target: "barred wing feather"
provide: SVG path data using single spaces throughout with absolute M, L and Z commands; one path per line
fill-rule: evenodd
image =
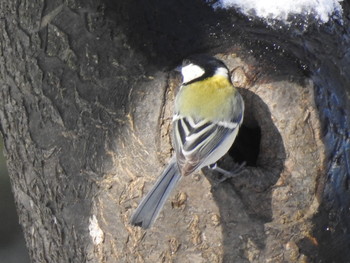
M 225 141 L 228 136 L 232 136 L 233 133 L 237 133 L 239 124 L 236 122 L 218 122 L 216 123 L 204 120 L 196 122 L 190 117 L 185 118 L 185 117 L 178 116 L 177 118 L 174 118 L 174 131 L 175 147 L 178 163 L 183 175 L 187 175 L 201 168 L 217 161 L 215 153 L 219 146 Z

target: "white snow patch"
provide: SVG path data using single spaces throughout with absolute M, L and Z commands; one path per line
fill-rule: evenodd
M 96 245 L 98 245 L 102 243 L 104 239 L 104 234 L 98 223 L 98 221 L 95 215 L 93 215 L 89 220 L 89 232 L 93 242 Z
M 249 16 L 254 15 L 267 20 L 271 19 L 278 20 L 287 21 L 289 15 L 294 15 L 313 16 L 322 23 L 326 23 L 333 14 L 342 16 L 342 8 L 340 3 L 344 0 L 273 0 L 220 0 L 213 6 L 216 8 L 233 8 L 237 9 L 244 14 Z

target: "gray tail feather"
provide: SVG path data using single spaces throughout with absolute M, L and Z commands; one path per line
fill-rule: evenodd
M 145 229 L 150 228 L 158 215 L 168 197 L 177 184 L 181 176 L 177 163 L 174 157 L 152 188 L 148 193 L 143 199 L 133 214 L 130 221 L 131 225 L 139 226 Z

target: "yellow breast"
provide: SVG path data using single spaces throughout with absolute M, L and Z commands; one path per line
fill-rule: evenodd
M 202 81 L 196 82 L 182 87 L 177 96 L 176 101 L 175 108 L 181 115 L 202 118 L 206 118 L 212 121 L 217 120 L 217 116 L 228 116 L 232 110 L 232 97 L 236 91 L 236 90 L 225 76 L 218 75 L 209 78 Z

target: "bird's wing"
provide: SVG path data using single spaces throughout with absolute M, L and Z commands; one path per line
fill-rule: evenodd
M 179 116 L 174 119 L 174 144 L 178 163 L 183 175 L 189 174 L 203 167 L 203 163 L 208 166 L 208 160 L 218 148 L 227 136 L 231 135 L 233 132 L 237 132 L 241 121 L 232 120 L 231 122 L 216 122 L 216 123 L 204 120 L 196 122 L 190 117 L 183 117 Z M 215 163 L 216 159 L 212 161 Z

